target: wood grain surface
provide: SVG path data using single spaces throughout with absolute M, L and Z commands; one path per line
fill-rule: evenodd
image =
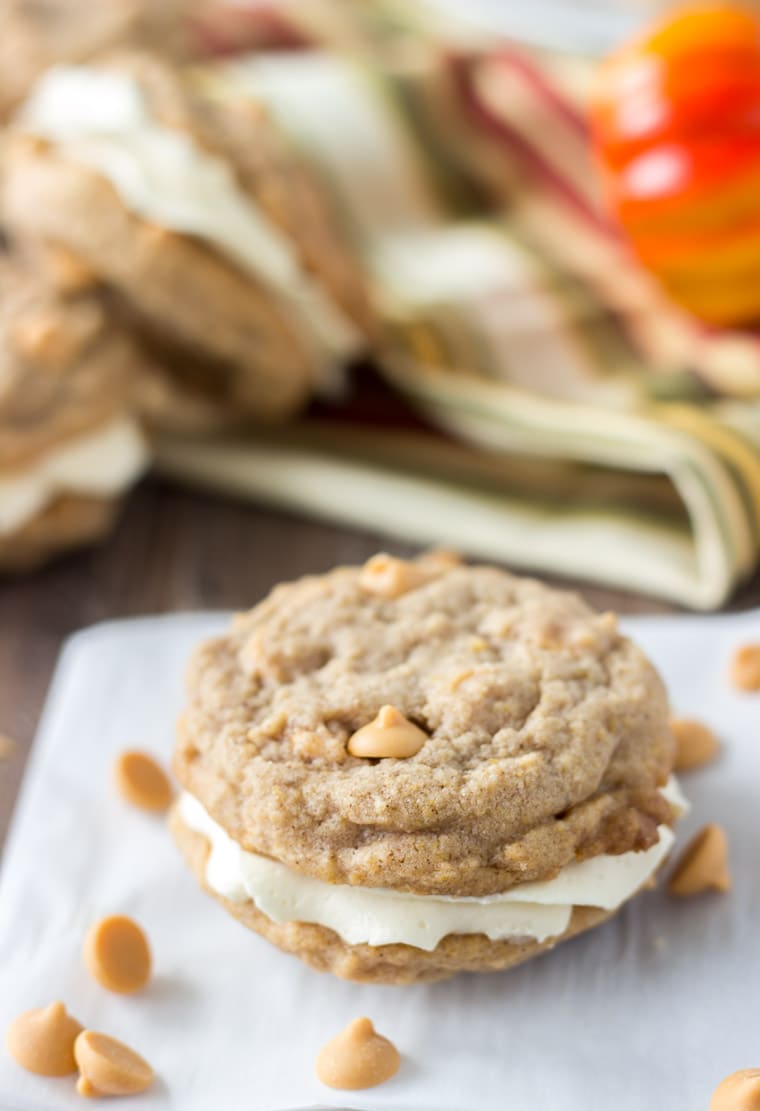
M 404 555 L 413 550 L 372 534 L 343 529 L 233 502 L 182 491 L 156 481 L 147 481 L 130 497 L 115 533 L 102 547 L 69 556 L 31 576 L 0 580 L 0 732 L 19 742 L 9 759 L 0 760 L 0 847 L 5 835 L 35 728 L 61 643 L 66 636 L 81 627 L 111 618 L 205 608 L 243 608 L 260 599 L 276 582 L 310 572 L 324 571 L 338 563 L 361 562 L 380 548 Z M 673 612 L 673 608 L 654 600 L 582 585 L 579 591 L 595 606 L 627 612 Z M 760 603 L 760 577 L 742 592 L 733 604 L 738 608 Z

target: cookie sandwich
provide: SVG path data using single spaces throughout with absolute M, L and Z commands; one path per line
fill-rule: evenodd
M 66 548 L 98 539 L 110 526 L 123 494 L 134 484 L 148 464 L 148 449 L 131 405 L 131 384 L 140 370 L 141 360 L 129 337 L 115 329 L 97 302 L 74 297 L 63 303 L 17 260 L 4 257 L 0 263 L 0 570 L 27 568 Z
M 173 768 L 183 788 L 171 817 L 174 836 L 201 885 L 249 928 L 316 968 L 359 981 L 406 983 L 513 966 L 607 919 L 652 880 L 672 845 L 674 821 L 682 804 L 671 774 L 675 751 L 663 682 L 639 648 L 619 632 L 613 615 L 593 613 L 579 598 L 491 567 L 464 566 L 442 553 L 408 562 L 385 556 L 277 587 L 263 603 L 235 618 L 228 632 L 199 646 L 189 668 L 187 705 L 180 720 Z
M 3 192 L 3 217 L 11 238 L 26 249 L 62 248 L 95 274 L 122 319 L 159 360 L 216 382 L 217 393 L 236 411 L 264 420 L 287 416 L 316 392 L 334 386 L 343 367 L 363 352 L 370 323 L 363 286 L 321 194 L 305 166 L 276 131 L 262 108 L 219 77 L 180 71 L 155 55 L 131 54 L 113 62 L 53 68 L 42 78 L 21 110 L 9 144 Z

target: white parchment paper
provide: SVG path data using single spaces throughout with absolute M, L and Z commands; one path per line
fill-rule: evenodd
M 0 1028 L 20 1011 L 61 998 L 82 1023 L 121 1038 L 149 1057 L 160 1077 L 154 1089 L 130 1105 L 145 1111 L 258 1111 L 314 1105 L 456 1111 L 705 1111 L 716 1082 L 737 1068 L 760 1064 L 760 696 L 734 694 L 725 677 L 733 647 L 760 636 L 760 611 L 736 616 L 633 619 L 624 623 L 666 674 L 675 711 L 700 717 L 718 730 L 726 745 L 721 762 L 682 779 L 694 810 L 678 831 L 680 844 L 705 821 L 718 821 L 729 831 L 735 887 L 731 894 L 676 902 L 660 890 L 642 895 L 610 923 L 515 971 L 411 988 L 357 986 L 312 971 L 244 929 L 197 889 L 159 819 L 132 810 L 116 796 L 111 783 L 111 762 L 124 747 L 146 747 L 168 762 L 186 658 L 195 641 L 224 627 L 224 615 L 200 615 L 143 619 L 102 625 L 73 637 L 62 656 L 27 775 L 0 876 Z M 396 1079 L 373 1091 L 340 1094 L 319 1086 L 312 1071 L 318 1047 L 350 1019 L 365 1013 L 396 1041 L 405 1058 Z M 143 994 L 130 998 L 111 995 L 89 980 L 80 956 L 83 935 L 94 918 L 115 912 L 131 914 L 146 927 L 154 950 L 155 980 Z M 49 1111 L 83 1106 L 71 1079 L 47 1080 L 27 1075 L 0 1052 L 0 1110 Z

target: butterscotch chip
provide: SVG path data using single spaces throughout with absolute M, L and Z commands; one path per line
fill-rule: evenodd
M 719 1084 L 712 1096 L 709 1107 L 709 1111 L 760 1111 L 760 1068 L 738 1070 L 726 1078 Z
M 15 754 L 18 748 L 18 744 L 11 738 L 4 734 L 0 734 L 0 761 L 10 760 Z
M 730 889 L 731 881 L 728 869 L 728 841 L 724 830 L 716 824 L 709 824 L 700 831 L 684 849 L 669 880 L 668 888 L 671 894 L 685 898 L 711 889 L 724 892 Z
M 712 730 L 700 722 L 692 719 L 679 718 L 671 720 L 671 726 L 676 743 L 676 756 L 675 771 L 684 771 L 698 768 L 714 760 L 720 749 L 720 743 Z
M 154 812 L 164 812 L 171 803 L 173 792 L 167 775 L 153 757 L 145 752 L 130 750 L 121 754 L 117 760 L 114 771 L 116 783 L 119 791 L 126 800 L 139 808 Z
M 369 593 L 392 599 L 397 598 L 443 575 L 461 564 L 459 557 L 452 553 L 444 551 L 431 551 L 412 561 L 400 559 L 381 552 L 369 559 L 359 573 L 359 585 Z
M 453 551 L 445 549 L 433 549 L 423 553 L 417 560 L 417 563 L 423 567 L 431 571 L 435 570 L 440 573 L 459 567 L 463 565 L 462 557 L 457 553 Z
M 380 553 L 369 560 L 364 566 L 359 577 L 359 585 L 370 593 L 391 599 L 396 598 L 426 583 L 430 577 L 417 564 Z
M 370 1018 L 362 1017 L 353 1021 L 339 1034 L 324 1046 L 318 1056 L 316 1066 L 317 1076 L 322 1083 L 333 1088 L 345 1090 L 365 1089 L 379 1085 L 395 1075 L 400 1065 L 400 1055 L 391 1041 L 376 1032 Z
M 375 719 L 355 732 L 350 738 L 347 746 L 350 754 L 357 757 L 378 758 L 407 758 L 418 753 L 428 739 L 427 734 L 408 719 L 393 706 L 387 705 L 382 707 Z
M 151 968 L 151 955 L 147 938 L 138 924 L 127 916 L 109 916 L 92 925 L 86 937 L 83 952 L 85 963 L 92 976 L 106 989 L 121 994 L 132 994 L 143 988 L 150 978 Z
M 86 1030 L 78 1035 L 74 1044 L 74 1056 L 81 1075 L 76 1088 L 80 1095 L 90 1097 L 131 1095 L 144 1091 L 151 1085 L 154 1077 L 153 1069 L 145 1059 L 122 1043 L 104 1034 Z
M 42 1076 L 57 1077 L 68 1075 L 76 1071 L 77 1067 L 74 1055 L 74 1041 L 83 1028 L 79 1022 L 67 1013 L 65 1005 L 61 1002 L 55 1002 L 46 1007 L 28 1011 L 18 1016 L 8 1027 L 6 1038 L 7 1049 L 13 1059 L 22 1067 L 28 1071 Z
M 730 673 L 732 683 L 737 689 L 748 692 L 755 692 L 760 691 L 760 644 L 755 643 L 742 646 L 735 653 L 732 661 Z

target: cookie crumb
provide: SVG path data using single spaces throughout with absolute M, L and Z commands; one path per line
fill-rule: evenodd
M 361 1017 L 350 1023 L 345 1029 L 322 1048 L 317 1059 L 316 1070 L 319 1080 L 328 1087 L 344 1090 L 356 1090 L 369 1088 L 384 1083 L 397 1073 L 400 1063 L 399 1052 L 390 1040 L 378 1034 L 369 1018 Z
M 709 824 L 699 831 L 684 849 L 671 875 L 668 885 L 669 892 L 675 896 L 688 897 L 710 890 L 725 892 L 731 889 L 731 880 L 728 868 L 728 840 L 725 832 L 719 825 Z

